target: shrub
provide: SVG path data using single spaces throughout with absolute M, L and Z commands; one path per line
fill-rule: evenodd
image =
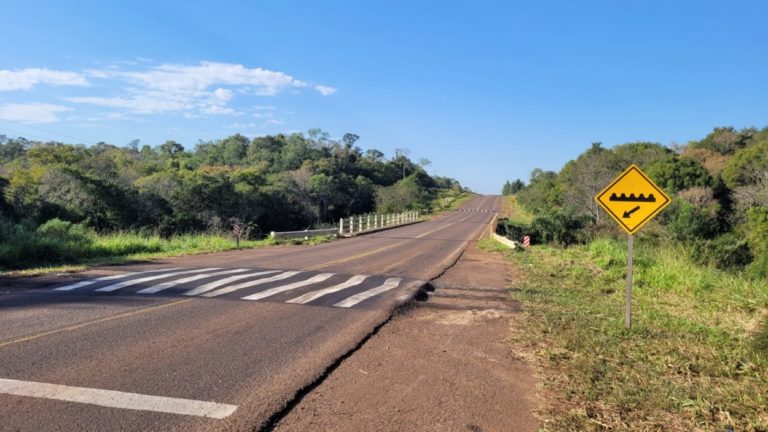
M 507 219 L 499 219 L 497 227 L 497 234 L 501 235 L 513 240 L 522 241 L 523 237 L 530 234 L 532 230 L 530 226 L 518 223 L 513 222 Z
M 538 243 L 554 243 L 563 246 L 567 246 L 578 243 L 584 243 L 588 238 L 588 234 L 585 228 L 591 219 L 587 216 L 581 215 L 576 215 L 572 212 L 565 210 L 558 210 L 558 211 L 540 216 L 535 218 L 531 225 L 532 240 Z
M 714 181 L 707 171 L 700 163 L 693 159 L 685 157 L 680 157 L 676 155 L 670 155 L 653 163 L 648 169 L 647 173 L 658 185 L 666 190 L 674 192 L 697 186 L 702 187 L 709 187 L 713 185 Z
M 685 241 L 693 241 L 712 238 L 720 231 L 719 222 L 717 216 L 717 208 L 712 206 L 695 206 L 682 200 L 674 200 L 666 210 L 663 220 L 673 237 L 678 240 Z
M 747 234 L 747 241 L 755 255 L 755 259 L 749 267 L 749 272 L 756 277 L 768 277 L 768 209 L 760 207 L 753 207 L 747 213 L 748 222 L 745 230 Z
M 37 228 L 36 233 L 44 237 L 66 242 L 81 243 L 88 243 L 90 240 L 88 233 L 84 226 L 55 218 L 53 218 Z
M 728 233 L 711 240 L 703 240 L 692 243 L 691 252 L 691 256 L 696 263 L 704 265 L 713 265 L 718 268 L 725 270 L 743 268 L 752 262 L 754 257 L 746 239 L 739 237 L 732 233 Z

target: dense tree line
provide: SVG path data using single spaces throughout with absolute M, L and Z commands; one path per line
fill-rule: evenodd
M 516 179 L 514 182 L 506 181 L 502 188 L 502 195 L 506 196 L 509 195 L 515 194 L 521 190 L 525 187 L 525 183 L 520 179 Z
M 219 140 L 198 143 L 190 152 L 173 140 L 153 147 L 134 141 L 124 148 L 101 142 L 91 146 L 46 142 L 0 136 L 0 210 L 3 224 L 39 225 L 54 218 L 82 224 L 98 231 L 145 230 L 165 235 L 206 230 L 227 230 L 234 220 L 250 225 L 252 234 L 274 230 L 303 229 L 337 221 L 339 217 L 376 211 L 402 211 L 408 209 L 427 209 L 440 189 L 462 189 L 456 180 L 428 175 L 423 167 L 429 162 L 413 163 L 402 150 L 389 160 L 375 148 L 365 151 L 357 146 L 358 136 L 346 133 L 341 140 L 331 139 L 327 133 L 314 129 L 305 134 L 297 133 L 249 138 L 238 134 Z
M 596 235 L 619 232 L 594 200 L 595 195 L 631 163 L 638 165 L 661 187 L 673 197 L 673 201 L 642 235 L 685 242 L 695 259 L 724 268 L 746 267 L 755 275 L 768 276 L 768 129 L 722 127 L 715 129 L 703 139 L 674 148 L 668 148 L 656 143 L 641 142 L 619 145 L 609 149 L 596 142 L 586 151 L 568 163 L 558 172 L 534 170 L 527 186 L 518 193 L 519 201 L 536 216 L 533 228 L 540 240 L 566 244 L 588 240 Z

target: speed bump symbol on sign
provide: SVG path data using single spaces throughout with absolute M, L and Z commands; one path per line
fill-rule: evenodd
M 670 198 L 657 186 L 635 165 L 631 165 L 602 191 L 594 198 L 630 236 L 635 233 L 671 202 Z

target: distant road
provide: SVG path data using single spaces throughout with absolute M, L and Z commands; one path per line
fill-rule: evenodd
M 264 425 L 302 389 L 319 378 L 340 356 L 351 350 L 426 283 L 454 263 L 468 243 L 481 235 L 500 206 L 500 197 L 488 196 L 473 198 L 460 208 L 427 222 L 315 246 L 284 246 L 170 259 L 138 265 L 99 268 L 78 275 L 44 278 L 36 289 L 0 289 L 0 430 L 27 431 L 154 431 L 256 430 Z

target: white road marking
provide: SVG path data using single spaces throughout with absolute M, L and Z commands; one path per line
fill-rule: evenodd
M 183 295 L 190 296 L 195 296 L 212 290 L 219 287 L 235 281 L 251 277 L 275 273 L 279 273 L 279 270 L 272 270 L 268 271 L 262 271 L 229 277 L 227 278 L 215 281 L 209 283 L 190 290 L 183 293 Z
M 395 288 L 400 284 L 401 280 L 400 278 L 389 278 L 380 286 L 363 292 L 349 297 L 346 299 L 333 305 L 336 307 L 345 307 L 345 308 L 353 306 L 369 298 Z
M 223 271 L 212 273 L 208 273 L 200 274 L 180 279 L 159 284 L 141 290 L 136 293 L 140 294 L 153 294 L 172 287 L 182 284 L 187 283 L 206 278 L 248 271 L 250 269 L 234 269 L 232 270 Z
M 96 389 L 0 378 L 0 393 L 12 395 L 50 399 L 124 409 L 159 412 L 220 419 L 230 416 L 238 407 L 234 405 L 186 399 L 147 395 L 110 390 Z
M 355 275 L 345 282 L 323 289 L 307 293 L 303 295 L 287 301 L 287 303 L 305 304 L 324 296 L 328 294 L 334 293 L 360 284 L 368 278 L 368 275 Z
M 267 290 L 250 295 L 242 298 L 244 300 L 259 300 L 279 293 L 322 282 L 328 279 L 334 275 L 333 273 L 323 273 L 306 280 L 272 288 Z
M 275 281 L 283 280 L 300 273 L 299 271 L 287 271 L 272 277 L 245 282 L 202 294 L 205 297 L 213 297 L 233 292 L 238 290 L 255 286 Z
M 132 272 L 109 276 L 92 279 L 56 288 L 53 290 L 62 291 L 68 291 L 76 289 L 82 287 L 94 284 L 98 282 L 114 280 L 138 275 L 154 273 L 168 271 L 178 270 L 180 268 L 165 268 L 163 269 L 159 269 L 147 271 L 137 272 Z
M 126 281 L 100 288 L 94 291 L 103 292 L 110 292 L 122 288 L 154 280 L 177 276 L 185 274 L 198 273 L 216 270 L 220 270 L 220 268 L 205 268 L 203 269 L 186 270 L 152 276 L 136 279 Z

